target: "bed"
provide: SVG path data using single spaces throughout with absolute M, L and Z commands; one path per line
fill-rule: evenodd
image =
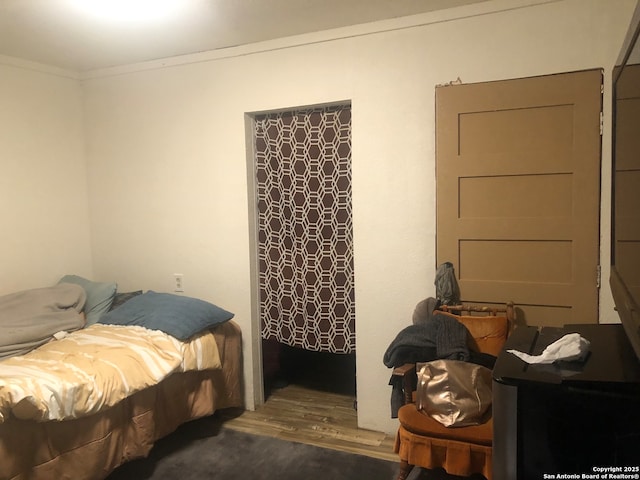
M 155 442 L 188 421 L 210 415 L 219 409 L 242 406 L 241 332 L 230 313 L 210 303 L 175 295 L 152 292 L 121 294 L 121 303 L 114 308 L 115 293 L 102 314 L 87 321 L 97 301 L 81 286 L 63 282 L 58 285 L 0 297 L 0 480 L 74 479 L 96 480 L 105 478 L 118 466 L 130 460 L 146 456 Z

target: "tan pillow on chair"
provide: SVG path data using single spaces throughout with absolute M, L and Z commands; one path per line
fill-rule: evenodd
M 453 360 L 437 360 L 418 365 L 418 382 L 416 396 L 416 406 L 418 410 L 428 415 L 445 426 L 450 427 L 460 427 L 484 423 L 489 418 L 492 399 L 491 385 L 492 373 L 488 368 L 468 362 Z
M 507 317 L 503 316 L 482 316 L 458 315 L 448 312 L 438 311 L 437 313 L 453 317 L 466 326 L 470 333 L 472 338 L 469 346 L 474 350 L 498 356 L 508 336 L 509 324 Z

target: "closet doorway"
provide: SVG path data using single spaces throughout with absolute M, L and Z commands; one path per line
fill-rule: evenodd
M 258 114 L 253 119 L 253 141 L 255 174 L 258 307 L 262 348 L 262 364 L 265 399 L 273 390 L 294 383 L 313 388 L 355 395 L 355 314 L 354 295 L 351 172 L 351 105 L 334 105 Z

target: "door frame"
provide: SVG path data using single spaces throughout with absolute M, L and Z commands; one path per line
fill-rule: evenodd
M 250 344 L 251 362 L 245 362 L 244 368 L 245 388 L 250 387 L 250 394 L 246 395 L 248 402 L 247 409 L 252 410 L 265 403 L 265 395 L 264 374 L 261 315 L 259 298 L 260 294 L 258 248 L 258 223 L 255 138 L 254 133 L 256 117 L 260 115 L 311 109 L 347 106 L 352 107 L 351 99 L 339 101 L 308 105 L 301 105 L 261 111 L 244 112 L 245 134 L 245 143 L 247 174 L 248 221 L 249 225 L 251 316 Z M 356 375 L 356 391 L 358 390 Z

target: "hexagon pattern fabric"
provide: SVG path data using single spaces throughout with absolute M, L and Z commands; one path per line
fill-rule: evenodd
M 310 350 L 337 353 L 355 352 L 355 323 L 351 183 L 351 114 L 350 105 L 257 115 L 255 119 L 255 132 L 258 226 L 259 291 L 263 338 Z

